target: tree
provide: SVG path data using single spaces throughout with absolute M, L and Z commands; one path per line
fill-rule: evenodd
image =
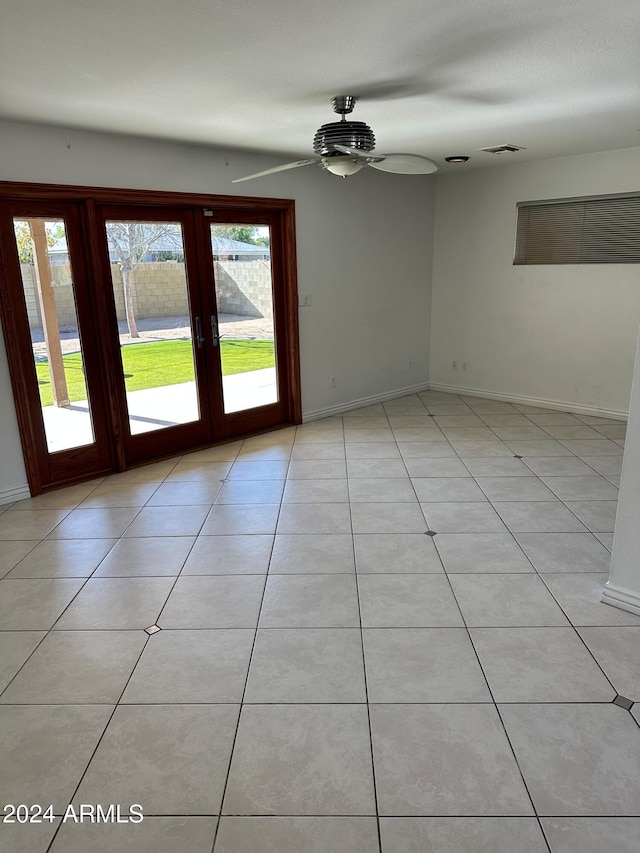
M 252 245 L 269 247 L 269 229 L 265 226 L 242 226 L 236 225 L 232 226 L 212 225 L 212 234 L 216 237 L 224 239 L 228 239 Z
M 254 226 L 223 226 L 217 225 L 213 227 L 213 232 L 216 237 L 229 239 L 244 243 L 256 245 L 255 236 L 258 229 Z
M 179 226 L 169 223 L 148 223 L 117 221 L 111 221 L 106 223 L 106 232 L 111 254 L 120 266 L 122 275 L 125 310 L 129 335 L 133 338 L 139 338 L 133 303 L 134 272 L 144 260 L 154 246 L 164 251 L 183 252 L 181 232 Z
M 257 245 L 269 248 L 270 244 L 270 240 L 268 231 L 266 235 L 256 236 L 254 238 L 254 243 Z
M 32 238 L 28 220 L 14 220 L 14 230 L 18 253 L 20 263 L 30 264 L 34 263 Z M 45 225 L 47 244 L 50 248 L 55 244 L 57 240 L 65 237 L 64 225 L 60 222 L 46 222 Z

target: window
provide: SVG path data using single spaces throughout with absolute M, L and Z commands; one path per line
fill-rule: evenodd
M 640 192 L 633 193 L 561 200 L 519 202 L 518 207 L 514 264 L 640 263 Z

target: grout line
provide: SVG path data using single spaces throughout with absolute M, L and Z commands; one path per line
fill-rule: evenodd
M 482 673 L 492 702 L 498 716 L 515 762 L 521 777 L 526 792 L 532 807 L 533 814 L 537 816 L 536 808 L 519 761 L 508 733 L 496 701 L 490 684 L 474 642 L 466 619 L 458 601 L 456 594 L 445 567 L 445 573 L 453 597 L 459 610 L 464 627 Z M 437 536 L 433 540 L 437 550 Z
M 303 706 L 314 705 L 364 707 L 368 702 L 347 701 L 343 702 L 325 701 L 304 702 L 298 701 L 270 701 L 248 702 L 244 701 L 241 707 L 292 706 Z M 240 706 L 238 702 L 222 701 L 211 702 L 191 701 L 169 702 L 171 701 L 153 702 L 136 701 L 132 702 L 123 702 L 119 701 L 117 708 L 135 707 L 180 706 Z M 489 699 L 466 701 L 458 700 L 452 701 L 444 700 L 424 702 L 416 701 L 395 701 L 369 702 L 370 707 L 378 707 L 389 705 L 402 707 L 417 705 L 494 705 L 496 701 Z M 0 704 L 0 708 L 8 707 L 113 707 L 112 703 L 98 702 L 8 702 Z M 559 705 L 597 705 L 608 706 L 613 704 L 612 700 L 570 700 L 566 701 L 554 700 L 501 701 L 499 705 L 538 705 L 542 706 Z M 336 630 L 358 630 L 354 627 L 346 629 L 333 629 Z M 456 630 L 465 630 L 464 627 L 457 625 Z M 431 631 L 440 629 L 426 628 Z M 366 630 L 384 630 L 375 628 Z
M 83 582 L 79 588 L 67 604 L 54 620 L 50 627 L 47 629 L 39 629 L 46 631 L 45 636 L 42 637 L 41 640 L 28 658 L 23 663 L 19 669 L 0 693 L 0 697 L 3 695 L 36 651 L 48 637 L 51 632 L 54 631 L 55 626 L 59 621 L 84 588 L 91 577 L 91 575 L 84 578 L 70 578 L 72 579 L 83 580 Z M 14 578 L 9 580 L 34 580 L 32 579 Z M 41 578 L 45 580 L 50 580 L 50 578 Z M 41 542 L 46 540 L 42 539 Z
M 357 567 L 355 541 L 353 529 L 352 505 L 350 500 L 349 505 L 349 514 L 351 530 L 351 540 L 354 558 L 355 587 L 358 612 L 359 627 L 365 695 L 371 762 L 372 781 L 375 809 L 376 825 L 379 851 L 382 853 L 382 842 L 379 805 L 372 731 L 371 718 L 367 672 L 364 643 L 364 638 L 358 572 Z M 389 424 L 388 416 L 385 409 L 385 415 Z
M 284 819 L 303 819 L 316 817 L 341 819 L 345 818 L 360 821 L 375 819 L 374 815 L 335 814 L 327 815 L 323 813 L 266 815 L 259 813 L 251 813 L 239 815 L 219 815 L 212 813 L 145 813 L 143 817 L 157 819 L 208 819 L 213 820 L 219 817 L 242 820 L 246 818 L 258 818 L 277 821 Z M 484 813 L 440 814 L 429 815 L 408 813 L 403 813 L 397 814 L 381 814 L 382 818 L 390 820 L 412 819 L 426 820 L 439 818 L 450 819 L 466 819 L 485 818 L 489 820 L 502 820 L 521 819 L 536 820 L 536 816 L 529 814 L 488 814 Z M 638 819 L 637 814 L 578 815 L 550 814 L 540 814 L 537 818 L 544 819 L 591 820 L 595 817 L 599 819 L 620 819 L 631 818 Z M 63 817 L 63 813 L 53 815 L 57 818 Z
M 269 569 L 275 545 L 275 538 L 282 505 L 282 500 L 279 505 L 271 546 L 267 571 L 264 576 L 264 580 L 260 605 L 258 610 L 251 648 L 247 663 L 246 673 L 238 710 L 238 716 L 229 754 L 229 759 L 220 801 L 218 818 L 214 834 L 211 851 L 215 850 L 218 834 L 223 816 L 223 811 L 233 758 L 237 741 L 243 709 L 245 705 L 245 697 L 251 669 L 257 638 L 262 610 L 264 602 L 269 574 Z M 290 461 L 287 466 L 287 473 L 289 468 Z
M 150 635 L 147 635 L 136 661 L 131 670 L 112 712 L 109 717 L 97 742 L 95 747 L 90 756 L 84 770 L 72 795 L 69 800 L 69 803 L 73 802 L 74 798 L 77 794 L 102 741 L 117 710 L 128 685 L 129 684 L 140 661 L 148 643 L 151 639 Z M 60 830 L 62 823 L 60 823 L 52 837 L 46 849 L 46 853 L 50 851 Z M 118 536 L 118 541 L 121 541 L 124 535 L 124 531 L 119 538 Z M 84 589 L 85 583 L 80 589 Z M 134 518 L 137 518 L 138 513 Z M 175 581 L 172 589 L 175 585 Z
M 151 638 L 147 636 L 136 661 L 115 704 L 112 711 L 88 760 L 77 784 L 68 802 L 72 803 L 78 792 L 93 760 L 103 740 L 113 718 L 119 706 L 120 701 L 146 648 L 147 644 Z M 62 822 L 58 826 L 47 847 L 45 853 L 49 853 L 61 828 Z M 95 704 L 103 704 L 108 707 L 111 703 L 92 703 Z
M 549 853 L 553 853 L 549 839 L 548 839 L 543 827 L 540 816 L 536 814 L 536 820 L 542 837 Z
M 51 632 L 51 629 L 43 633 L 44 634 L 31 652 L 19 668 L 5 686 L 0 692 L 0 699 L 4 695 L 11 685 L 20 674 L 24 668 Z M 39 633 L 37 630 L 35 633 Z

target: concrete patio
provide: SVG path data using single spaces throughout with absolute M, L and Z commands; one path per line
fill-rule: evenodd
M 190 382 L 127 393 L 127 400 L 132 434 L 139 434 L 197 420 L 199 416 L 194 382 Z M 84 400 L 72 404 L 68 407 L 47 406 L 42 409 L 49 453 L 92 443 L 94 439 L 89 412 L 88 402 Z M 225 414 L 274 403 L 277 399 L 276 368 L 267 368 L 223 377 L 223 386 Z

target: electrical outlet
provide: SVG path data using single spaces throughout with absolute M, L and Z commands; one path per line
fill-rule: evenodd
M 331 388 L 335 388 L 336 386 L 336 378 L 337 377 L 334 376 L 330 377 L 330 386 Z
M 466 372 L 468 369 L 468 365 L 467 361 L 462 361 L 462 370 Z
M 458 360 L 452 360 L 451 365 L 451 369 L 454 370 L 458 370 Z
M 407 370 L 411 371 L 412 369 L 412 362 L 410 359 L 407 363 Z

